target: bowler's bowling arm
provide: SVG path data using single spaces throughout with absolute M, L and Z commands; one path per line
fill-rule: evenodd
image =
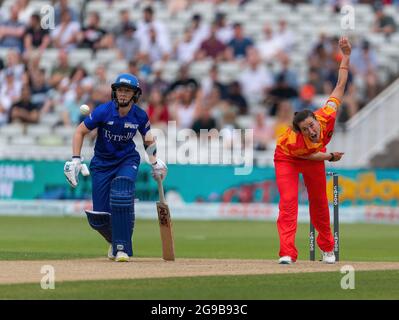
M 72 155 L 75 156 L 79 156 L 81 155 L 81 151 L 85 135 L 89 133 L 90 131 L 85 125 L 83 121 L 76 129 L 73 138 L 72 148 L 73 152 Z

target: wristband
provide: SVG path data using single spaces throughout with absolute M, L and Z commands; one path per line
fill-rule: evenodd
M 76 158 L 81 159 L 81 156 L 72 156 L 72 159 Z
M 344 69 L 348 71 L 349 71 L 349 68 L 347 67 L 339 67 L 339 69 Z
M 334 161 L 335 157 L 333 153 L 329 153 L 331 154 L 331 158 L 327 161 L 331 162 Z

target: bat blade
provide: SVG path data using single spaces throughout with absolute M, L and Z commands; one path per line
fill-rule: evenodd
M 174 245 L 173 232 L 172 224 L 169 207 L 166 203 L 156 202 L 157 207 L 158 217 L 159 222 L 161 239 L 162 245 L 162 253 L 164 261 L 174 261 L 175 259 Z

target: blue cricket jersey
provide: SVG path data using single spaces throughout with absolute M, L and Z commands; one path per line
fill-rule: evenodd
M 90 131 L 98 127 L 97 138 L 94 152 L 95 156 L 91 163 L 91 167 L 106 167 L 118 165 L 126 160 L 133 164 L 140 164 L 140 156 L 136 149 L 133 139 L 138 130 L 143 137 L 150 129 L 150 124 L 148 116 L 145 111 L 138 106 L 134 104 L 126 116 L 120 117 L 115 101 L 110 101 L 100 105 L 89 115 L 84 119 L 84 124 Z

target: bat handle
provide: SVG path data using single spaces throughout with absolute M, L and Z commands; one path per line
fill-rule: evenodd
M 160 202 L 164 204 L 165 203 L 166 203 L 165 199 L 163 186 L 162 181 L 160 177 L 157 178 L 158 190 Z

